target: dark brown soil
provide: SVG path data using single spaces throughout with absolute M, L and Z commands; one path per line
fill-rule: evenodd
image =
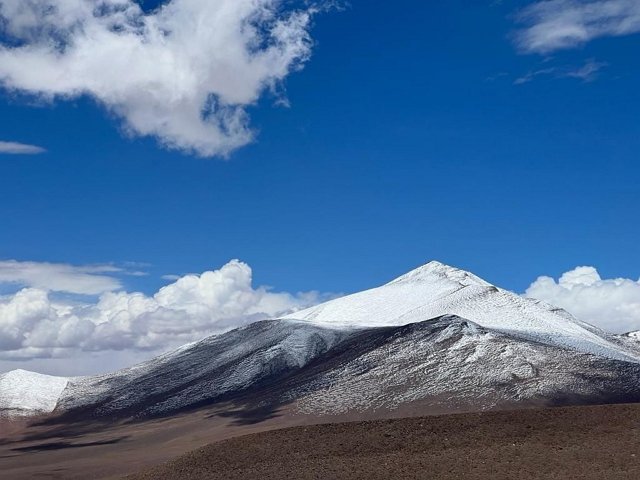
M 291 479 L 503 479 L 640 479 L 640 405 L 610 405 L 605 406 L 523 410 L 334 424 L 290 428 L 248 435 L 218 442 L 194 451 L 164 465 L 130 477 L 129 480 L 216 479 Z

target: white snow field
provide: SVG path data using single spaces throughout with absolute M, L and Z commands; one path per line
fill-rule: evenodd
M 593 326 L 577 320 L 565 311 L 541 301 L 525 298 L 497 287 L 468 272 L 433 261 L 382 286 L 336 299 L 283 317 L 336 328 L 388 326 L 400 326 L 423 321 L 444 315 L 456 315 L 489 329 L 550 345 L 559 346 L 614 359 L 640 363 L 640 355 L 612 341 L 614 336 L 609 335 Z
M 44 375 L 19 369 L 0 375 L 0 416 L 11 416 L 34 415 L 53 412 L 58 401 L 68 382 L 66 378 Z

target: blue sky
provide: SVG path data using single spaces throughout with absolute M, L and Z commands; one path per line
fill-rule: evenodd
M 280 291 L 352 292 L 379 284 L 432 259 L 462 267 L 506 288 L 522 293 L 540 274 L 555 277 L 580 265 L 594 265 L 603 278 L 639 279 L 640 252 L 638 210 L 640 203 L 640 152 L 638 33 L 632 32 L 596 32 L 562 49 L 549 42 L 548 51 L 525 47 L 517 33 L 543 19 L 517 15 L 536 2 L 475 0 L 438 2 L 352 0 L 348 6 L 314 15 L 309 31 L 313 44 L 309 60 L 278 82 L 277 93 L 264 92 L 246 107 L 255 139 L 224 158 L 201 158 L 192 152 L 164 148 L 155 136 L 130 135 L 117 113 L 109 112 L 92 94 L 47 100 L 30 92 L 3 91 L 0 100 L 0 140 L 40 146 L 47 152 L 35 155 L 0 155 L 0 259 L 80 265 L 109 264 L 128 267 L 133 261 L 147 276 L 123 275 L 124 289 L 150 294 L 169 282 L 160 277 L 213 270 L 237 257 L 252 267 L 254 285 L 269 285 Z M 556 1 L 559 10 L 569 2 Z

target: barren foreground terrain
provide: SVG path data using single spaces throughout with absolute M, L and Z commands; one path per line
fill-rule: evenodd
M 162 466 L 130 477 L 130 480 L 173 479 L 394 479 L 615 479 L 640 479 L 640 406 L 636 405 L 605 406 L 526 410 L 333 424 L 290 428 L 244 436 L 209 445 Z
M 452 479 L 457 478 L 484 479 L 640 479 L 640 404 L 578 407 L 531 409 L 418 417 L 413 416 L 423 410 L 394 412 L 411 418 L 311 425 L 321 419 L 296 415 L 284 410 L 274 412 L 260 411 L 205 409 L 168 418 L 135 423 L 102 424 L 93 422 L 28 426 L 17 423 L 0 422 L 0 478 L 15 480 L 36 478 L 67 479 L 119 478 L 137 472 L 130 479 L 355 479 Z M 390 412 L 370 412 L 365 418 L 389 416 Z M 333 417 L 331 421 L 362 420 L 358 418 Z

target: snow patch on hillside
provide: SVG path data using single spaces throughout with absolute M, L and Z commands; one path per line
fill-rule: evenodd
M 32 415 L 42 413 L 49 413 L 54 410 L 58 401 L 68 382 L 67 378 L 44 375 L 19 369 L 0 375 L 0 416 L 11 416 Z
M 634 331 L 626 334 L 627 337 L 636 341 L 640 342 L 640 331 Z

